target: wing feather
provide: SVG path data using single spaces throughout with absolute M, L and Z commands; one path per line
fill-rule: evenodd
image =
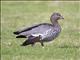
M 35 26 L 25 28 L 17 31 L 13 32 L 16 36 L 17 35 L 23 32 L 28 31 L 32 29 L 41 25 L 42 24 L 37 24 L 39 25 L 33 25 Z

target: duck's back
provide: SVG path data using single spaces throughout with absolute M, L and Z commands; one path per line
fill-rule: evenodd
M 46 23 L 42 23 L 44 24 L 40 24 L 39 26 L 35 25 L 37 26 L 33 28 L 30 27 L 31 29 L 20 33 L 19 35 L 26 35 L 37 34 L 41 34 L 50 29 L 53 28 L 51 24 Z
M 49 41 L 57 37 L 61 30 L 60 26 L 56 27 L 50 24 L 46 23 L 44 24 L 42 24 L 36 27 L 31 29 L 32 30 L 25 31 L 19 34 L 20 35 L 26 35 L 24 36 L 31 35 L 37 36 L 41 35 L 41 40 L 48 41 Z

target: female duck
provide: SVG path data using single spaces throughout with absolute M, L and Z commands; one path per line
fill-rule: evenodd
M 17 35 L 16 38 L 28 38 L 24 41 L 26 42 L 22 42 L 24 43 L 20 46 L 26 46 L 31 44 L 33 46 L 36 42 L 40 42 L 42 46 L 44 46 L 43 42 L 46 42 L 54 40 L 59 34 L 61 32 L 61 28 L 58 22 L 59 19 L 64 19 L 61 15 L 60 13 L 53 13 L 50 18 L 52 24 L 46 23 L 39 24 L 25 29 L 23 29 L 15 32 L 13 33 Z

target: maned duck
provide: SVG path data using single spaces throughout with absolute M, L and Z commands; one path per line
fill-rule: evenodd
M 53 24 L 45 23 L 40 24 L 27 28 L 14 32 L 15 35 L 17 35 L 16 38 L 27 38 L 26 41 L 25 40 L 21 46 L 31 45 L 30 44 L 33 46 L 36 42 L 40 42 L 42 46 L 44 46 L 43 42 L 48 42 L 53 40 L 58 36 L 61 31 L 61 28 L 58 22 L 59 19 L 64 19 L 61 15 L 60 13 L 53 13 L 50 18 L 50 19 L 52 23 Z

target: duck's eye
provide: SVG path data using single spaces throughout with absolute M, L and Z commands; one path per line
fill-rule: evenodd
M 61 16 L 59 13 L 58 16 Z

